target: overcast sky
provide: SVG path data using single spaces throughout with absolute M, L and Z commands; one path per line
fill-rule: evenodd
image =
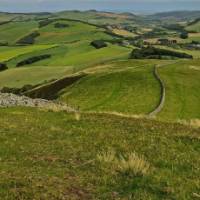
M 91 9 L 111 11 L 118 11 L 122 12 L 126 11 L 139 12 L 156 12 L 174 10 L 200 10 L 200 0 L 0 0 L 0 11 L 21 12 L 49 11 L 70 10 L 76 9 L 79 10 L 87 10 Z

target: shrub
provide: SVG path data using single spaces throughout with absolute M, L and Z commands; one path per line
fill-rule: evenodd
M 106 41 L 101 40 L 94 40 L 96 41 L 92 41 L 91 44 L 93 46 L 97 49 L 103 48 L 108 46 L 107 45 L 105 42 Z
M 35 87 L 31 85 L 25 85 L 21 88 L 15 88 L 3 87 L 1 90 L 2 93 L 11 93 L 19 95 L 22 94 L 22 93 L 32 89 L 33 88 Z
M 8 42 L 0 42 L 0 46 L 8 46 Z
M 60 23 L 55 23 L 54 26 L 56 28 L 66 28 L 70 26 L 68 24 Z
M 22 38 L 18 41 L 16 42 L 19 44 L 34 44 L 35 40 L 35 37 L 36 39 L 39 35 L 40 37 L 40 33 L 36 31 L 34 31 L 34 32 Z
M 3 63 L 0 63 L 0 71 L 4 71 L 4 70 L 8 69 L 7 65 Z
M 53 22 L 55 20 L 48 19 L 44 19 L 46 20 L 39 21 L 39 28 L 45 27 L 46 26 Z
M 182 32 L 180 35 L 180 38 L 185 39 L 189 38 L 188 37 L 188 33 L 185 31 L 186 32 Z
M 36 57 L 31 57 L 22 61 L 18 63 L 17 63 L 16 67 L 21 67 L 22 66 L 31 64 L 42 60 L 50 58 L 52 56 L 49 54 L 44 54 L 46 55 L 34 56 Z

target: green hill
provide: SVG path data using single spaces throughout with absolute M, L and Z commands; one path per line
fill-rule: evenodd
M 159 69 L 159 72 L 166 85 L 166 101 L 164 107 L 159 116 L 166 119 L 193 119 L 200 118 L 200 109 L 199 111 L 200 103 L 200 97 L 199 90 L 200 84 L 199 80 L 200 74 L 200 63 L 198 59 L 194 61 L 182 61 L 172 65 L 165 67 Z
M 65 90 L 61 92 L 61 100 L 69 103 L 75 106 L 80 106 L 80 110 L 85 110 L 119 112 L 133 114 L 147 114 L 153 110 L 156 106 L 158 104 L 160 92 L 159 85 L 153 74 L 153 65 L 143 61 L 122 61 L 120 62 L 115 62 L 104 66 L 100 66 L 96 68 L 92 68 L 89 72 L 89 75 Z
M 194 21 L 196 22 L 194 23 L 188 24 L 190 25 L 186 27 L 186 30 L 192 32 L 200 33 L 200 17 L 199 19 Z
M 2 25 L 0 25 L 0 43 L 4 43 L 7 42 L 8 44 L 12 44 L 12 45 L 16 43 L 19 39 L 30 33 L 38 27 L 38 23 L 35 21 L 28 21 L 24 22 L 12 22 Z

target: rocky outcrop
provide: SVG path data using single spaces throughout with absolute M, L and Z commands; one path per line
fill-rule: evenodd
M 62 103 L 51 101 L 50 101 L 43 99 L 34 99 L 24 96 L 20 96 L 9 93 L 0 93 L 0 107 L 14 107 L 18 106 L 27 107 L 35 107 L 47 109 L 51 110 L 60 111 L 75 112 L 75 109 L 74 109 L 67 105 Z

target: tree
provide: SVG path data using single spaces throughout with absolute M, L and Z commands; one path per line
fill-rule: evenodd
M 188 37 L 188 33 L 185 31 L 186 32 L 182 32 L 180 36 L 180 38 L 185 39 L 189 38 Z

